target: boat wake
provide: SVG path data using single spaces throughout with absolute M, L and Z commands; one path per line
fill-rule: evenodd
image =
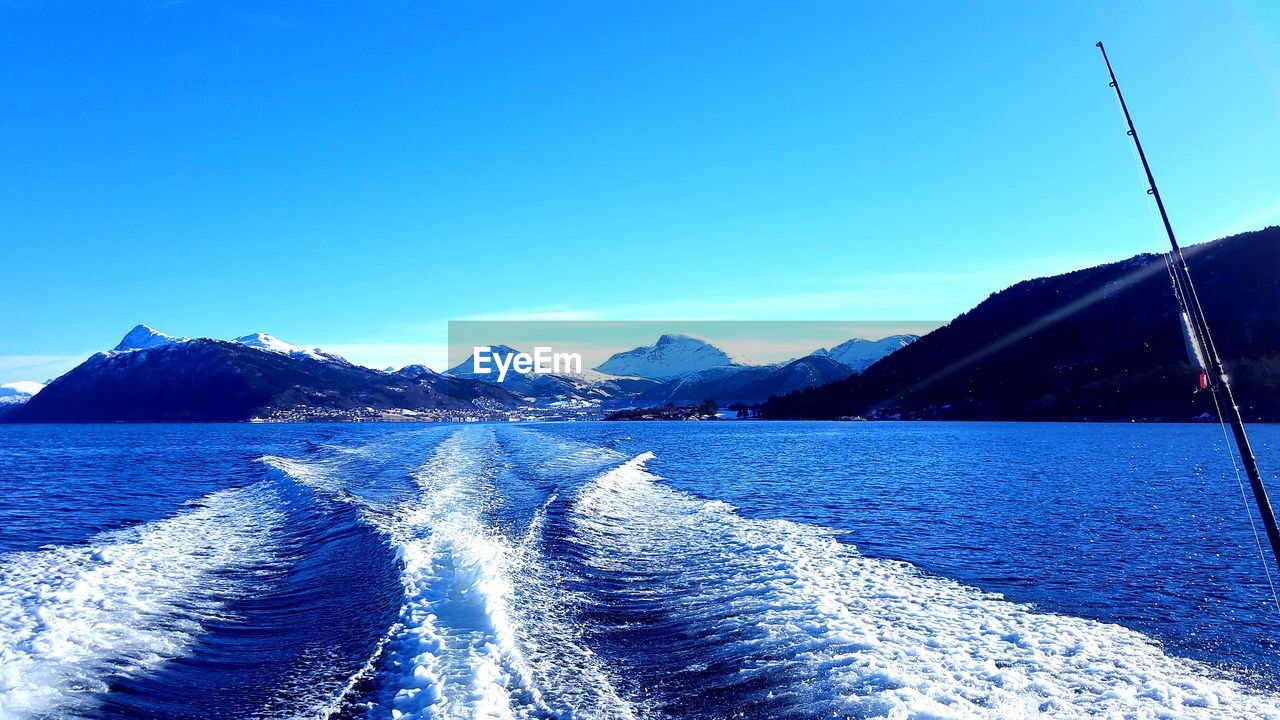
M 648 453 L 604 474 L 584 491 L 572 510 L 573 541 L 581 548 L 589 577 L 610 590 L 602 596 L 617 614 L 615 640 L 637 649 L 661 637 L 661 657 L 637 666 L 663 668 L 651 679 L 659 688 L 670 677 L 662 707 L 671 715 L 735 717 L 744 705 L 763 717 L 1021 718 L 1025 717 L 1244 718 L 1280 717 L 1278 698 L 1257 694 L 1200 663 L 1169 656 L 1149 638 L 1119 626 L 1045 613 L 945 579 L 927 575 L 909 564 L 865 557 L 826 529 L 791 522 L 746 519 L 725 503 L 701 499 L 670 487 L 646 469 Z
M 273 554 L 273 538 L 284 519 L 276 487 L 263 484 L 216 492 L 201 499 L 196 506 L 167 519 L 101 535 L 90 542 L 74 546 L 55 546 L 6 556 L 0 567 L 0 718 L 68 715 L 90 704 L 94 693 L 105 692 L 112 681 L 147 672 L 165 661 L 183 655 L 206 623 L 222 618 L 227 603 L 252 591 L 253 572 Z
M 485 425 L 382 436 L 369 445 L 311 444 L 297 457 L 265 456 L 267 479 L 207 495 L 167 519 L 96 536 L 81 545 L 48 547 L 0 557 L 0 718 L 95 716 L 368 718 L 632 719 L 637 718 L 1278 718 L 1280 701 L 1207 665 L 1172 655 L 1148 637 L 1122 627 L 1038 610 L 920 570 L 910 564 L 863 556 L 832 529 L 788 521 L 749 518 L 732 505 L 685 492 L 651 470 L 652 453 L 629 457 L 607 442 L 578 442 L 535 429 Z M 219 681 L 198 700 L 186 697 L 212 678 Z
M 405 502 L 394 515 L 370 514 L 394 545 L 401 568 L 404 601 L 398 620 L 374 659 L 364 695 L 347 699 L 346 708 L 374 717 L 425 718 L 634 718 L 637 711 L 614 690 L 608 671 L 583 642 L 571 616 L 574 597 L 562 587 L 541 551 L 539 538 L 553 494 L 545 497 L 523 529 L 497 527 L 490 519 L 501 516 L 505 499 L 497 488 L 509 483 L 503 448 L 492 432 L 457 432 L 440 443 L 415 475 L 421 494 Z

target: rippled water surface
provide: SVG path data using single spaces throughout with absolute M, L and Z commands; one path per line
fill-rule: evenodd
M 1215 426 L 1121 425 L 725 422 L 453 425 L 0 426 L 0 718 L 765 718 L 1280 717 L 1280 622 L 1223 440 Z M 1253 428 L 1263 468 L 1280 469 L 1280 427 Z

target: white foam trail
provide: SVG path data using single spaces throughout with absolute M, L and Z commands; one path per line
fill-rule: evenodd
M 703 500 L 669 487 L 645 469 L 647 453 L 600 477 L 582 493 L 572 513 L 575 541 L 583 546 L 594 568 L 612 573 L 662 574 L 672 586 L 687 589 L 674 597 L 646 596 L 686 622 L 719 657 L 741 667 L 730 683 L 768 677 L 769 700 L 786 706 L 781 714 L 811 717 L 972 718 L 1280 718 L 1280 699 L 1241 686 L 1202 663 L 1170 656 L 1149 638 L 1119 626 L 1042 612 L 942 578 L 925 575 L 909 564 L 863 557 L 828 530 L 790 522 L 746 519 L 725 503 Z
M 0 560 L 0 719 L 67 715 L 73 707 L 92 705 L 94 694 L 106 691 L 112 678 L 137 675 L 183 654 L 202 630 L 202 623 L 219 617 L 226 602 L 246 590 L 229 577 L 227 571 L 241 571 L 251 577 L 272 557 L 272 536 L 286 521 L 275 492 L 261 485 L 217 492 L 205 497 L 200 505 L 170 518 L 98 536 L 81 546 L 52 546 L 36 551 L 13 553 Z
M 418 476 L 423 492 L 422 504 L 405 512 L 393 535 L 403 568 L 405 604 L 385 650 L 384 701 L 395 718 L 514 718 L 549 717 L 631 718 L 635 713 L 615 692 L 599 661 L 580 643 L 564 616 L 563 598 L 531 542 L 516 543 L 483 523 L 484 512 L 496 501 L 494 483 L 501 454 L 491 430 L 462 430 L 442 442 Z
M 553 493 L 538 507 L 525 533 L 521 546 L 523 552 L 528 553 L 536 552 L 536 547 L 539 542 L 546 523 L 547 512 L 549 508 L 558 498 L 558 494 Z
M 382 658 L 387 644 L 399 630 L 398 625 L 379 640 L 370 656 L 360 668 L 349 677 L 339 690 L 326 701 L 314 708 L 303 708 L 288 717 L 294 720 L 329 720 L 340 715 L 346 711 L 351 700 L 362 683 L 373 677 Z
M 335 499 L 343 493 L 344 485 L 340 478 L 334 476 L 325 463 L 300 461 L 271 455 L 263 455 L 258 461 L 280 472 L 291 481 L 315 491 L 328 498 Z

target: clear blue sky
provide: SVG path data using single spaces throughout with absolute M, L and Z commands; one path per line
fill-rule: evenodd
M 261 329 L 298 344 L 331 348 L 376 366 L 426 358 L 443 344 L 447 319 L 482 317 L 812 319 L 947 319 L 1015 280 L 1162 248 L 1094 41 L 1106 40 L 1179 230 L 1187 243 L 1280 221 L 1280 3 L 1030 3 L 856 2 L 302 3 L 182 1 L 82 3 L 11 0 L 0 5 L 0 380 L 41 379 L 144 322 L 176 335 L 228 337 Z

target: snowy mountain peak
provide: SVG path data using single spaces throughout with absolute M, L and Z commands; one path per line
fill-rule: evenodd
M 33 395 L 38 394 L 47 384 L 31 381 L 16 381 L 14 382 L 0 384 L 0 388 L 11 390 L 18 394 Z
M 454 376 L 474 374 L 474 355 L 468 355 L 468 357 L 460 363 L 452 368 L 445 372 Z M 505 359 L 510 356 L 519 354 L 519 351 L 505 344 L 499 344 L 490 346 L 490 357 Z M 489 366 L 493 366 L 492 360 L 488 362 Z
M 703 339 L 692 336 L 671 333 L 660 336 L 655 344 L 615 354 L 595 369 L 608 375 L 640 377 L 658 380 L 664 380 L 716 367 L 730 366 L 735 364 L 728 354 Z
M 43 389 L 46 384 L 30 381 L 18 381 L 0 384 L 0 405 L 14 405 L 24 403 Z
M 398 370 L 388 369 L 388 372 L 402 376 L 412 378 L 434 377 L 439 374 L 424 365 L 418 364 L 409 364 Z
M 325 359 L 317 351 L 303 348 L 285 342 L 269 334 L 261 332 L 258 332 L 236 338 L 232 342 L 249 347 L 291 355 L 303 355 L 317 359 Z
M 240 344 L 261 349 L 273 350 L 279 352 L 292 352 L 300 349 L 269 334 L 261 332 L 258 332 L 236 338 L 232 341 Z
M 654 346 L 663 346 L 677 344 L 696 344 L 709 345 L 710 343 L 703 338 L 691 335 L 679 333 L 665 333 L 659 337 Z
M 893 352 L 920 338 L 916 334 L 892 335 L 875 341 L 858 338 L 851 339 L 832 348 L 815 351 L 813 355 L 829 357 L 859 373 L 863 372 L 867 367 Z
M 185 341 L 187 338 L 176 338 L 157 331 L 144 324 L 139 324 L 127 333 L 113 351 L 118 352 L 137 350 L 143 350 Z

